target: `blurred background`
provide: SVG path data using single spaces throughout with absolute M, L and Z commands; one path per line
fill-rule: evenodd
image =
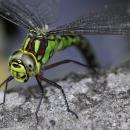
M 128 36 L 110 35 L 88 35 L 90 36 L 86 36 L 90 42 L 93 48 L 98 61 L 101 65 L 102 67 L 106 69 L 119 64 L 126 61 L 130 58 L 130 40 Z M 1 82 L 9 75 L 8 68 L 8 59 L 11 53 L 15 50 L 21 48 L 25 37 L 26 37 L 27 33 L 27 31 L 22 28 L 15 25 L 2 18 L 0 18 L 0 82 Z M 108 5 L 113 7 L 113 2 L 115 5 L 115 3 L 119 4 L 121 1 L 122 8 L 124 8 L 124 10 L 129 11 L 129 0 L 77 0 L 61 0 L 59 8 L 59 10 L 57 26 L 66 23 L 70 22 L 86 12 L 88 12 L 96 10 L 101 9 Z M 45 76 L 51 79 L 55 79 L 63 77 L 67 74 L 71 72 L 81 73 L 85 73 L 86 69 L 74 64 L 66 64 L 50 70 L 44 73 Z M 85 63 L 85 61 L 83 57 L 78 50 L 74 47 L 71 47 L 67 49 L 54 55 L 52 59 L 51 59 L 49 63 L 55 62 L 58 61 L 65 59 L 73 59 L 83 63 Z M 34 82 L 28 82 L 29 85 L 33 83 Z

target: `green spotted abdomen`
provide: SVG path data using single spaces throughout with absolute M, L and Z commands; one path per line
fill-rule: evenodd
M 52 57 L 54 53 L 59 51 L 63 50 L 68 47 L 79 43 L 81 40 L 80 36 L 52 36 L 52 35 L 48 37 L 48 42 L 45 52 L 44 57 L 42 59 L 42 63 L 44 64 L 48 62 L 48 60 Z

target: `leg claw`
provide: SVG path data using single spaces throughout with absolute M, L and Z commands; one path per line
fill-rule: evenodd
M 69 108 L 67 111 L 71 113 L 73 115 L 78 119 L 79 118 L 77 114 L 73 111 L 72 112 Z
M 4 103 L 3 101 L 1 104 L 0 102 L 0 107 L 2 105 L 3 107 Z

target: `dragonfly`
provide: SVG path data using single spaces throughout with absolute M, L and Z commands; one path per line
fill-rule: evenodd
M 60 90 L 63 95 L 67 111 L 69 112 L 77 118 L 78 118 L 77 113 L 71 110 L 68 103 L 67 98 L 63 89 L 59 84 L 48 79 L 44 76 L 42 72 L 53 68 L 63 64 L 69 63 L 71 62 L 94 70 L 97 65 L 94 60 L 94 56 L 90 49 L 89 43 L 83 35 L 94 35 L 98 34 L 105 35 L 130 35 L 130 14 L 128 10 L 124 10 L 121 6 L 115 5 L 115 9 L 105 8 L 98 12 L 93 10 L 91 13 L 84 14 L 73 21 L 59 26 L 55 26 L 54 23 L 56 23 L 57 6 L 59 5 L 59 0 L 30 0 L 26 1 L 20 0 L 0 0 L 0 16 L 21 27 L 28 31 L 27 36 L 24 41 L 22 48 L 17 50 L 10 56 L 8 66 L 10 72 L 10 76 L 0 85 L 0 87 L 5 84 L 5 88 L 3 100 L 2 104 L 6 103 L 5 102 L 8 83 L 14 79 L 15 80 L 20 83 L 27 82 L 30 77 L 35 77 L 39 88 L 41 92 L 39 102 L 36 109 L 35 114 L 38 123 L 38 113 L 43 98 L 45 94 L 45 88 L 42 84 L 42 81 L 46 81 L 45 82 Z M 53 63 L 49 65 L 46 65 L 50 59 L 56 52 L 61 51 L 68 47 L 73 45 L 77 46 L 81 48 L 88 61 L 88 64 L 83 64 L 77 61 L 68 59 Z

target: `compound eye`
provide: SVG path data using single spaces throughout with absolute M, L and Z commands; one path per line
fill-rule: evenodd
M 23 55 L 22 58 L 23 63 L 24 63 L 29 70 L 34 70 L 35 68 L 35 63 L 32 58 L 31 56 L 27 55 Z

